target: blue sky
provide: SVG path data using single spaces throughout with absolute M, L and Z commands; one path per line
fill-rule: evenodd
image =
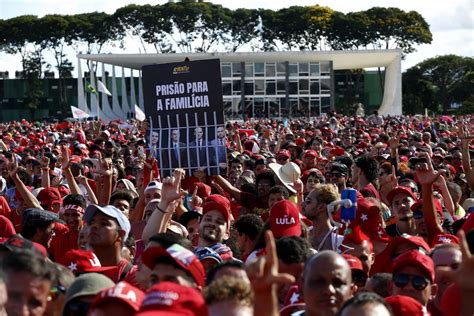
M 414 10 L 420 13 L 430 25 L 433 36 L 433 44 L 416 46 L 417 52 L 408 55 L 402 63 L 402 68 L 406 69 L 426 59 L 437 55 L 452 54 L 474 57 L 474 1 L 470 0 L 431 1 L 423 0 L 330 0 L 309 1 L 305 0 L 287 1 L 263 0 L 250 0 L 231 1 L 215 0 L 211 2 L 233 9 L 240 7 L 251 8 L 262 8 L 277 9 L 294 5 L 316 5 L 327 6 L 333 9 L 344 13 L 365 10 L 375 6 L 388 7 L 397 7 L 406 11 Z M 0 0 L 0 18 L 5 19 L 20 15 L 31 14 L 41 17 L 47 14 L 72 14 L 97 11 L 101 11 L 112 14 L 116 9 L 131 3 L 140 4 L 162 4 L 167 1 L 150 1 L 104 0 L 100 1 L 88 0 Z M 21 66 L 19 57 L 0 53 L 0 71 L 9 70 L 11 74 L 16 70 L 20 70 Z M 130 45 L 126 53 L 138 53 L 138 49 L 134 49 L 134 45 Z M 70 59 L 74 60 L 74 52 L 71 48 L 68 52 Z M 109 47 L 106 52 L 117 52 L 121 50 Z

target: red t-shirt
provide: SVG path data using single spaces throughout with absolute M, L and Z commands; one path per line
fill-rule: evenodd
M 53 237 L 49 251 L 52 256 L 56 262 L 62 262 L 64 256 L 67 251 L 75 249 L 78 249 L 78 243 L 79 231 L 73 231 L 69 230 L 65 231 L 57 230 L 55 228 L 55 236 Z
M 381 197 L 379 192 L 378 191 L 373 185 L 373 184 L 370 183 L 360 190 L 360 192 L 363 196 L 367 198 L 368 197 L 376 198 L 377 200 L 381 201 Z
M 241 192 L 241 205 L 246 208 L 252 213 L 254 214 L 261 215 L 268 212 L 268 197 L 262 197 L 256 196 L 250 193 L 245 192 Z

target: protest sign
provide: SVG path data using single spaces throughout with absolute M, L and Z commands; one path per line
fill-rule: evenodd
M 226 144 L 220 68 L 220 62 L 217 58 L 210 60 L 188 61 L 178 63 L 147 65 L 142 67 L 143 88 L 145 105 L 145 114 L 150 119 L 148 132 L 149 150 L 153 151 L 159 162 L 161 176 L 169 176 L 174 168 L 184 168 L 190 176 L 195 170 L 202 170 L 211 175 L 221 174 L 226 172 Z

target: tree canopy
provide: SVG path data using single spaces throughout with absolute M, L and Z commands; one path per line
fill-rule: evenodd
M 413 52 L 416 45 L 431 42 L 432 36 L 428 25 L 421 15 L 414 11 L 406 12 L 396 8 L 384 8 L 376 7 L 365 11 L 353 12 L 345 14 L 320 5 L 308 6 L 293 6 L 279 10 L 255 9 L 241 9 L 231 10 L 219 5 L 204 2 L 190 3 L 176 3 L 170 2 L 162 5 L 140 5 L 132 4 L 118 9 L 111 15 L 100 12 L 95 12 L 72 15 L 48 15 L 41 18 L 29 15 L 20 16 L 5 20 L 0 20 L 0 49 L 11 54 L 21 53 L 28 45 L 41 45 L 55 50 L 55 46 L 66 43 L 73 46 L 77 53 L 101 53 L 107 45 L 118 46 L 126 49 L 124 39 L 135 40 L 140 52 L 146 52 L 147 44 L 151 44 L 157 52 L 186 52 L 237 51 L 248 44 L 252 50 L 272 51 L 279 50 L 357 49 L 400 48 L 405 54 Z
M 436 113 L 447 113 L 450 109 L 453 103 L 461 104 L 461 112 L 471 113 L 474 109 L 473 105 L 474 97 L 474 58 L 451 55 L 445 55 L 428 59 L 407 70 L 403 75 L 403 88 L 404 111 L 416 113 L 422 113 L 425 107 Z

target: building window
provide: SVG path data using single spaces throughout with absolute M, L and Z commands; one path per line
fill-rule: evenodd
M 265 74 L 265 64 L 263 63 L 255 63 L 254 66 L 255 70 L 254 68 L 255 74 L 254 72 L 255 77 L 263 77 Z
M 223 89 L 223 95 L 231 95 L 232 93 L 232 83 L 229 81 L 223 81 L 222 85 Z
M 222 77 L 226 77 L 227 78 L 232 77 L 232 65 L 227 63 L 223 63 L 221 66 Z
M 286 63 L 284 62 L 278 62 L 277 65 L 277 75 L 278 77 L 282 77 L 286 76 Z
M 233 77 L 240 77 L 241 75 L 241 63 L 232 63 L 232 73 Z
M 254 70 L 253 65 L 254 67 L 253 63 L 246 63 L 245 66 L 245 77 L 253 77 L 254 75 Z
M 246 96 L 251 95 L 255 94 L 254 93 L 254 85 L 253 81 L 245 81 L 245 90 L 244 92 Z
M 276 87 L 275 80 L 266 80 L 266 94 L 269 95 L 276 95 Z
M 275 63 L 266 63 L 265 68 L 266 69 L 265 72 L 266 77 L 275 77 L 276 73 L 276 67 Z
M 299 63 L 299 76 L 308 76 L 309 74 L 309 64 L 307 63 Z
M 319 68 L 319 64 L 310 64 L 310 76 L 315 77 L 321 76 L 320 75 Z
M 303 93 L 307 94 L 309 91 L 309 80 L 307 79 L 300 79 L 299 82 L 299 93 Z
M 232 86 L 233 86 L 232 90 L 233 90 L 232 94 L 235 95 L 240 95 L 241 93 L 241 80 L 233 80 L 233 82 Z
M 259 79 L 255 80 L 255 94 L 265 94 L 265 81 L 263 79 L 257 80 Z
M 294 77 L 294 76 L 298 76 L 298 64 L 296 63 L 293 63 L 289 64 L 289 76 Z

